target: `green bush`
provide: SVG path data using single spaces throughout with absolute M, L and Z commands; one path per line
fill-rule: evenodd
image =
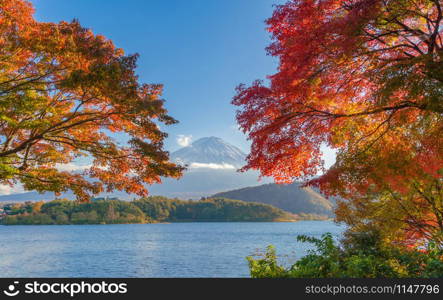
M 346 239 L 341 247 L 336 244 L 331 234 L 325 234 L 319 239 L 300 235 L 297 239 L 302 242 L 308 242 L 314 244 L 316 250 L 310 250 L 308 254 L 288 268 L 279 265 L 275 250 L 272 246 L 267 248 L 267 252 L 260 258 L 246 257 L 249 263 L 250 273 L 253 278 L 373 278 L 438 278 L 443 277 L 443 251 L 430 242 L 427 250 L 404 249 L 390 245 L 383 244 L 376 233 L 359 233 Z

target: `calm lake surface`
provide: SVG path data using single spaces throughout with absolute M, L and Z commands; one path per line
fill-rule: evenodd
M 0 277 L 249 277 L 249 272 L 245 257 L 264 250 L 269 243 L 275 245 L 281 261 L 288 264 L 305 254 L 312 246 L 296 242 L 296 236 L 302 234 L 318 237 L 329 231 L 338 238 L 345 228 L 330 221 L 302 221 L 293 223 L 188 223 L 154 224 L 103 225 L 31 226 L 0 226 Z

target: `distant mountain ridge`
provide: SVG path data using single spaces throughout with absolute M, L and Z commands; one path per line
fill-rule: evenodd
M 212 197 L 221 197 L 249 202 L 255 202 L 269 204 L 294 214 L 301 214 L 299 213 L 333 216 L 333 211 L 335 204 L 334 199 L 328 199 L 310 187 L 302 187 L 302 183 L 295 182 L 295 183 L 282 185 L 273 183 L 252 187 L 248 187 L 214 194 Z

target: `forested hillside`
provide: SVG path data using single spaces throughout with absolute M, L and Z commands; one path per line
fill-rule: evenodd
M 232 199 L 236 199 L 249 202 L 256 202 L 269 204 L 289 212 L 296 214 L 314 214 L 332 216 L 333 214 L 334 201 L 331 199 L 327 199 L 310 187 L 301 188 L 301 183 L 294 183 L 292 184 L 283 185 L 277 184 L 267 184 L 255 187 L 249 187 L 215 194 L 214 197 L 224 197 Z
M 108 224 L 131 223 L 178 222 L 211 222 L 216 221 L 220 222 L 239 221 L 295 221 L 298 217 L 269 205 L 258 203 L 249 203 L 242 201 L 218 198 L 195 201 L 187 201 L 162 197 L 149 197 L 129 202 L 118 200 L 100 200 L 89 203 L 82 203 L 66 200 L 56 200 L 49 202 L 29 202 L 22 204 L 11 204 L 4 207 L 6 214 L 1 223 L 7 225 L 26 224 Z

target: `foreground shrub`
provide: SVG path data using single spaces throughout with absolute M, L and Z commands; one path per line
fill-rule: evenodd
M 428 249 L 403 249 L 382 243 L 376 233 L 360 233 L 348 236 L 347 240 L 343 241 L 342 246 L 337 245 L 331 234 L 325 234 L 320 239 L 306 236 L 298 236 L 297 241 L 313 243 L 316 250 L 310 250 L 308 254 L 289 267 L 284 267 L 278 263 L 275 248 L 270 246 L 261 258 L 256 259 L 251 256 L 247 258 L 249 263 L 250 273 L 253 278 L 365 278 L 430 278 L 443 277 L 443 251 L 434 244 L 429 242 Z

